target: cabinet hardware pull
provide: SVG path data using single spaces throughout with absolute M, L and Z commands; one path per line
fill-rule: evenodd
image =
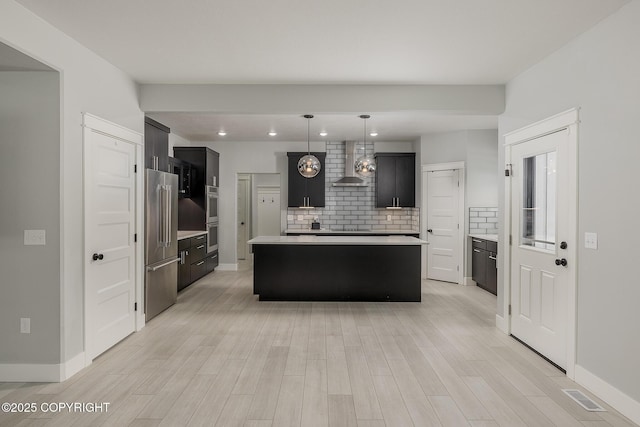
M 493 260 L 497 260 L 495 256 L 489 256 L 489 259 Z
M 202 261 L 198 263 L 195 265 L 199 266 L 203 264 L 204 264 L 205 261 Z
M 199 240 L 203 239 L 207 236 L 203 235 L 200 235 L 202 236 L 197 236 L 196 239 Z
M 481 251 L 478 249 L 473 249 L 474 252 L 480 253 Z
M 473 242 L 478 243 L 482 243 L 482 241 L 481 240 L 473 239 L 472 240 Z
M 197 249 L 201 249 L 205 247 L 204 245 L 201 245 L 196 248 Z

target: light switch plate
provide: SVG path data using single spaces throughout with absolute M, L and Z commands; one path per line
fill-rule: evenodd
M 589 232 L 585 232 L 585 238 L 584 242 L 585 248 L 592 249 L 597 249 L 598 247 L 598 238 L 597 233 Z
M 299 215 L 298 214 L 297 219 L 300 221 L 304 220 L 304 215 Z
M 24 230 L 24 245 L 46 245 L 46 234 L 45 230 Z
M 29 334 L 30 332 L 30 318 L 20 318 L 20 333 Z
M 389 213 L 386 218 L 387 221 L 391 221 L 392 220 L 391 217 L 392 217 Z
M 289 221 L 293 221 L 294 219 L 294 215 L 287 215 L 287 220 Z

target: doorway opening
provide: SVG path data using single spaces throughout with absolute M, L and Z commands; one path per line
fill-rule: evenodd
M 281 198 L 281 175 L 277 173 L 238 173 L 237 178 L 237 260 L 251 260 L 250 248 L 247 241 L 257 236 L 264 235 L 281 235 L 283 230 L 282 217 L 282 211 L 286 209 Z

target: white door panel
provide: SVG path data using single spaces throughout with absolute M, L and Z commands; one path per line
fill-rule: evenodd
M 568 131 L 564 130 L 515 145 L 511 149 L 512 178 L 511 193 L 511 275 L 512 334 L 523 341 L 562 368 L 566 367 L 566 348 L 568 289 L 568 271 L 574 265 L 556 265 L 556 261 L 567 256 L 566 251 L 560 248 L 560 242 L 566 239 L 569 226 L 568 213 L 569 188 L 568 181 L 566 147 Z
M 459 235 L 460 231 L 458 222 L 460 205 L 459 207 L 459 171 L 455 170 L 427 171 L 427 229 L 430 230 L 427 235 L 429 243 L 427 247 L 427 278 L 437 280 L 452 282 L 458 282 L 460 259 Z
M 135 297 L 135 179 L 134 168 L 136 156 L 136 145 L 106 135 L 88 130 L 86 134 L 85 149 L 85 170 L 86 226 L 87 232 L 85 254 L 87 260 L 86 269 L 86 278 L 87 305 L 90 311 L 87 316 L 89 341 L 87 347 L 89 358 L 94 358 L 127 336 L 135 330 L 135 313 L 134 309 Z M 99 255 L 101 259 L 93 260 L 93 254 Z

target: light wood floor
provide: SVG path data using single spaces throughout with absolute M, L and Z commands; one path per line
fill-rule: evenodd
M 0 402 L 69 402 L 110 402 L 109 412 L 100 414 L 60 413 L 0 414 L 0 425 L 5 426 L 192 426 L 358 426 L 362 427 L 397 426 L 579 426 L 583 427 L 628 426 L 634 425 L 611 409 L 604 413 L 586 412 L 562 393 L 561 388 L 580 388 L 562 373 L 511 338 L 494 329 L 496 298 L 481 289 L 427 281 L 423 285 L 422 303 L 287 303 L 259 302 L 252 294 L 252 274 L 246 267 L 240 272 L 214 272 L 180 294 L 177 304 L 153 320 L 140 332 L 132 335 L 69 380 L 59 384 L 32 384 L 0 383 Z

